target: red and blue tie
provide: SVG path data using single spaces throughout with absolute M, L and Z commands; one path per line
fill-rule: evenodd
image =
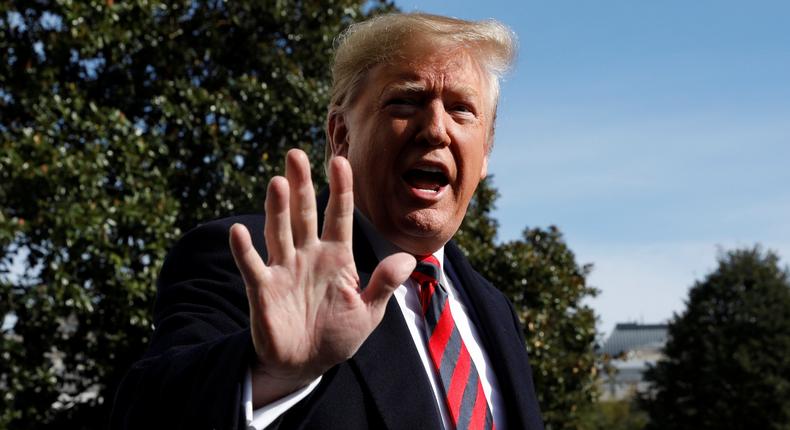
M 441 272 L 440 263 L 433 255 L 419 257 L 417 265 L 411 277 L 420 286 L 419 295 L 425 322 L 429 353 L 437 375 L 441 381 L 445 401 L 456 429 L 480 429 L 491 430 L 495 428 L 492 415 L 486 399 L 478 373 L 453 319 L 446 289 L 438 281 Z

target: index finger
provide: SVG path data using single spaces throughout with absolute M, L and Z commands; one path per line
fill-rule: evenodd
M 329 167 L 330 191 L 329 201 L 326 209 L 322 235 L 322 240 L 348 242 L 349 247 L 352 239 L 354 200 L 353 193 L 353 180 L 352 171 L 347 159 L 340 156 L 331 158 Z

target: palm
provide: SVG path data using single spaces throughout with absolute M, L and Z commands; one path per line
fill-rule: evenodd
M 350 357 L 381 321 L 386 303 L 392 293 L 408 276 L 414 266 L 414 258 L 406 254 L 396 254 L 382 261 L 374 272 L 368 287 L 361 292 L 351 247 L 353 200 L 351 172 L 346 160 L 333 160 L 330 171 L 331 194 L 325 217 L 323 234 L 318 238 L 315 199 L 306 156 L 300 151 L 292 151 L 287 158 L 287 179 L 274 177 L 267 192 L 265 233 L 269 261 L 265 265 L 252 246 L 248 232 L 242 226 L 234 226 L 231 231 L 231 247 L 237 264 L 244 278 L 250 303 L 250 322 L 259 368 L 272 378 L 303 383 L 323 374 L 330 367 Z
M 253 327 L 255 337 L 260 337 L 259 331 L 272 334 L 258 353 L 262 360 L 281 362 L 296 366 L 306 362 L 320 361 L 319 368 L 347 359 L 356 349 L 360 338 L 364 339 L 372 329 L 372 316 L 357 292 L 358 280 L 352 255 L 345 246 L 334 243 L 321 243 L 299 251 L 295 258 L 297 263 L 292 266 L 271 266 L 266 286 L 258 296 L 257 306 L 266 310 Z

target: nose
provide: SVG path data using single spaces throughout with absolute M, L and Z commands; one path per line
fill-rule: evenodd
M 451 141 L 446 126 L 446 117 L 447 113 L 441 100 L 435 100 L 426 105 L 423 115 L 423 119 L 422 128 L 419 134 L 421 139 L 433 146 L 444 146 L 449 145 Z

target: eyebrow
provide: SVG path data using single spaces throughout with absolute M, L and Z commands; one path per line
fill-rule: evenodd
M 414 94 L 427 92 L 427 88 L 425 84 L 421 82 L 413 80 L 405 80 L 403 81 L 399 81 L 388 85 L 384 87 L 382 91 L 382 95 L 388 95 L 392 93 L 414 93 Z
M 386 86 L 381 93 L 382 95 L 388 95 L 392 93 L 397 93 L 418 94 L 428 92 L 427 86 L 422 82 L 415 80 L 407 79 L 405 80 L 396 82 Z M 450 88 L 449 91 L 452 94 L 456 94 L 467 99 L 476 98 L 479 96 L 479 92 L 473 87 L 469 86 L 462 86 L 460 87 Z

